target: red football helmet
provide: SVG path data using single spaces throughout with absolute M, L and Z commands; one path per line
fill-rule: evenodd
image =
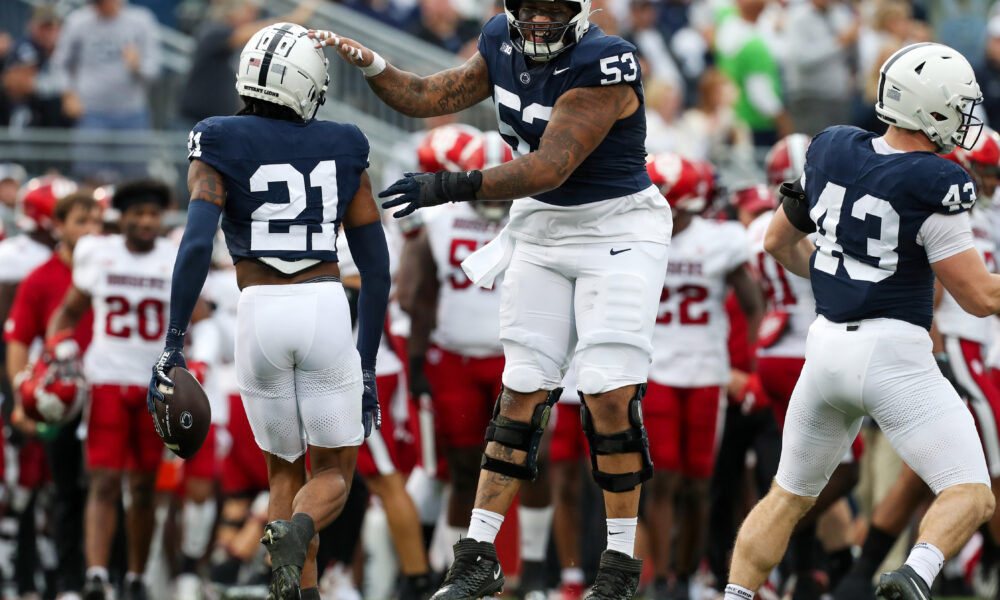
M 707 177 L 705 167 L 678 154 L 666 152 L 654 155 L 647 160 L 647 170 L 652 181 L 668 201 L 672 209 L 699 214 L 708 206 L 712 178 Z
M 979 198 L 980 202 L 989 202 L 1000 182 L 1000 133 L 984 125 L 983 131 L 976 143 L 970 150 L 959 147 L 945 157 L 960 165 L 967 171 L 976 183 Z
M 510 147 L 503 139 L 498 132 L 491 131 L 477 135 L 475 139 L 466 146 L 462 153 L 462 157 L 459 163 L 459 169 L 465 171 L 486 169 L 500 165 L 513 159 L 513 153 Z M 489 221 L 500 221 L 508 216 L 511 204 L 509 201 L 489 201 L 477 200 L 472 203 L 473 207 L 480 216 Z
M 804 169 L 806 154 L 811 138 L 805 134 L 795 133 L 787 136 L 778 141 L 768 152 L 765 158 L 765 164 L 768 182 L 773 186 L 777 186 L 786 181 L 791 181 L 800 177 Z
M 438 127 L 430 131 L 421 143 L 418 149 L 418 167 L 421 172 L 457 171 L 464 170 L 461 165 L 473 148 L 473 143 L 483 134 L 477 129 L 468 125 L 458 124 L 450 124 Z
M 76 342 L 68 336 L 62 336 L 47 343 L 45 349 L 29 370 L 15 381 L 22 400 L 22 405 L 26 415 L 33 420 L 50 424 L 59 424 L 67 422 L 78 415 L 88 393 L 88 386 L 81 373 L 81 367 Z
M 734 192 L 731 199 L 731 203 L 738 208 L 755 214 L 768 210 L 776 209 L 777 205 L 773 188 L 767 185 L 761 184 L 738 190 Z
M 20 191 L 17 203 L 18 207 L 17 224 L 22 231 L 35 231 L 39 229 L 51 231 L 53 227 L 53 215 L 55 206 L 58 200 L 76 191 L 77 187 L 76 183 L 69 179 L 58 175 L 48 175 L 29 180 Z

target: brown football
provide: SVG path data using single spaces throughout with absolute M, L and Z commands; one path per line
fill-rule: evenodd
M 177 455 L 185 459 L 192 457 L 202 445 L 207 436 L 211 422 L 211 410 L 208 398 L 200 383 L 188 370 L 181 367 L 172 367 L 167 376 L 175 383 L 172 392 L 164 394 L 165 402 L 155 402 L 154 426 L 166 446 Z

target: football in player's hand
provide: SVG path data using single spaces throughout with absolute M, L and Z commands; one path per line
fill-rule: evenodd
M 166 446 L 177 455 L 185 459 L 192 457 L 202 445 L 207 436 L 211 421 L 211 410 L 208 398 L 201 385 L 189 371 L 181 367 L 172 367 L 167 376 L 175 383 L 172 391 L 164 394 L 165 402 L 155 401 L 154 426 Z

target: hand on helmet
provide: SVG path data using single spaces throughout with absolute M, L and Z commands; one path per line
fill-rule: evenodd
M 308 35 L 316 41 L 316 47 L 321 48 L 325 46 L 333 47 L 345 62 L 359 68 L 371 66 L 374 59 L 374 53 L 363 45 L 351 39 L 340 36 L 329 30 L 310 30 Z

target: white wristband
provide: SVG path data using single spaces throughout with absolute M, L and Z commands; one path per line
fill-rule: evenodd
M 364 67 L 360 67 L 360 69 L 366 78 L 371 78 L 380 74 L 385 70 L 387 63 L 384 58 L 380 56 L 377 52 L 372 51 L 373 55 L 373 59 L 371 64 Z

